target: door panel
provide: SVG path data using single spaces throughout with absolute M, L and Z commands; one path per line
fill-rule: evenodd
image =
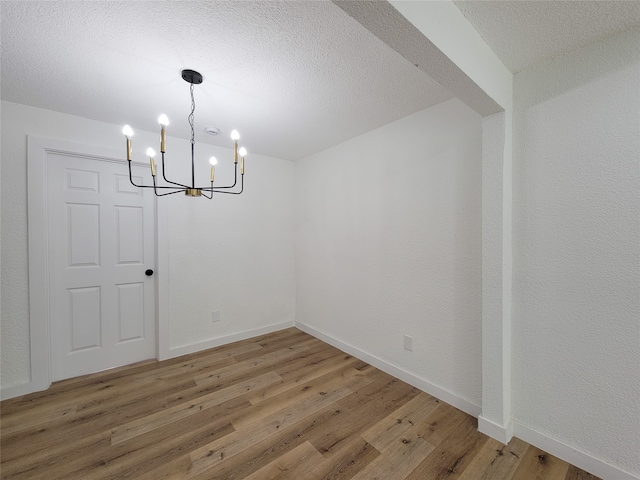
M 102 325 L 101 310 L 101 294 L 99 285 L 94 287 L 78 288 L 71 288 L 67 289 L 69 301 L 69 317 L 71 336 L 70 352 L 75 352 L 92 348 L 101 347 L 102 343 L 101 338 Z
M 67 223 L 68 227 L 67 240 L 67 246 L 69 263 L 69 267 L 90 266 L 99 266 L 100 262 L 100 235 L 99 214 L 100 206 L 89 204 L 71 204 L 67 203 Z
M 144 338 L 144 324 L 143 320 L 144 306 L 144 283 L 117 285 L 118 305 L 118 321 L 119 329 L 118 342 L 126 341 L 140 338 Z
M 144 260 L 143 255 L 143 208 L 136 206 L 116 206 L 116 213 L 117 258 L 118 265 L 127 264 L 142 264 Z
M 126 174 L 127 165 L 77 156 L 49 153 L 48 158 L 47 196 L 49 267 L 52 380 L 57 380 L 90 373 L 155 357 L 155 278 L 144 276 L 145 269 L 154 267 L 155 218 L 153 193 L 132 186 Z M 135 176 L 141 179 L 145 171 L 140 167 L 134 167 Z

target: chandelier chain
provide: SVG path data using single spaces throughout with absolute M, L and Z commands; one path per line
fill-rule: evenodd
M 188 118 L 189 123 L 191 128 L 191 141 L 192 147 L 195 143 L 194 134 L 194 114 L 195 110 L 194 89 L 194 85 L 193 82 L 190 86 L 191 102 L 191 112 Z

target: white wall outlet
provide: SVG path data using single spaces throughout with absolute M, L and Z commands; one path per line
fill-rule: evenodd
M 215 310 L 217 311 L 212 311 L 212 322 L 219 322 L 221 319 L 221 314 L 219 310 Z
M 407 335 L 404 335 L 404 349 L 410 351 L 414 350 L 413 349 L 412 342 L 413 342 L 413 338 Z

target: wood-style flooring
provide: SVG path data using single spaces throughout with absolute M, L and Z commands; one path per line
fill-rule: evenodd
M 425 480 L 434 479 L 499 480 L 506 479 L 595 480 L 593 476 L 516 438 L 505 446 L 477 431 L 477 420 L 445 403 L 369 365 L 294 328 L 163 362 L 151 361 L 55 383 L 49 390 L 1 402 L 1 479 L 88 480 L 99 479 L 284 479 Z

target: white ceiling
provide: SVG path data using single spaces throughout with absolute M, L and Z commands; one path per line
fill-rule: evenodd
M 134 129 L 155 130 L 157 116 L 164 111 L 171 120 L 168 134 L 188 138 L 189 86 L 180 77 L 180 70 L 190 67 L 204 74 L 204 83 L 196 88 L 196 140 L 229 146 L 228 133 L 236 127 L 249 151 L 292 160 L 301 158 L 453 97 L 450 93 L 330 1 L 116 1 L 0 1 L 1 29 L 1 99 L 120 125 L 130 123 Z M 457 5 L 512 72 L 542 58 L 639 24 L 638 2 L 599 2 L 485 1 L 456 1 Z M 214 138 L 203 133 L 204 126 L 217 126 L 223 133 Z
M 453 0 L 458 8 L 509 70 L 515 73 L 544 59 L 584 46 L 601 39 L 640 25 L 640 0 L 618 1 L 614 0 L 594 1 L 568 0 L 521 0 L 515 1 L 493 0 Z
M 189 87 L 179 76 L 183 68 L 195 69 L 204 75 L 204 83 L 195 88 L 197 140 L 230 146 L 229 133 L 234 128 L 239 129 L 248 151 L 294 160 L 322 150 L 377 127 L 451 98 L 450 93 L 375 37 L 331 2 L 290 2 L 286 1 L 236 2 L 207 0 L 190 2 L 156 1 L 2 2 L 2 99 L 118 124 L 155 131 L 158 114 L 165 112 L 171 121 L 169 134 L 188 137 Z M 214 138 L 202 133 L 205 125 L 220 127 L 222 138 Z

